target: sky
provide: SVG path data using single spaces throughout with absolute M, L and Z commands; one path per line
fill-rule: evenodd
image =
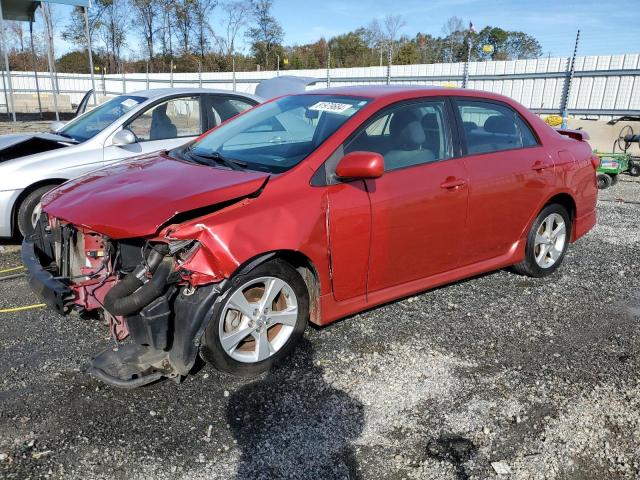
M 436 36 L 442 35 L 442 26 L 450 16 L 461 17 L 466 26 L 470 20 L 478 31 L 487 25 L 498 26 L 507 30 L 519 30 L 534 36 L 541 44 L 545 56 L 570 56 L 573 51 L 577 29 L 581 30 L 578 55 L 601 55 L 631 53 L 640 53 L 640 0 L 542 0 L 532 1 L 510 0 L 343 0 L 274 0 L 273 14 L 283 26 L 286 44 L 301 44 L 314 42 L 322 36 L 326 38 L 365 26 L 374 18 L 382 19 L 386 14 L 402 15 L 407 23 L 400 33 L 412 36 L 418 31 Z M 58 25 L 63 25 L 66 21 L 70 7 L 57 6 Z M 56 42 L 58 54 L 68 51 L 71 47 L 60 39 Z M 218 26 L 215 9 L 212 18 L 212 27 Z M 132 37 L 129 45 L 137 45 L 138 41 Z

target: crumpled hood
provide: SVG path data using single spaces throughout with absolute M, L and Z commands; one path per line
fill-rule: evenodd
M 173 159 L 164 154 L 122 162 L 68 182 L 43 197 L 43 209 L 47 214 L 76 225 L 85 227 L 114 239 L 131 238 L 153 235 L 165 223 L 178 214 L 247 196 L 259 190 L 269 175 L 265 173 L 227 170 Z
M 33 138 L 57 142 L 62 142 L 69 143 L 70 139 L 66 137 L 52 133 L 23 133 L 19 134 L 10 134 L 0 135 L 0 149 L 2 149 Z
M 38 133 L 27 133 L 23 134 L 16 134 L 0 135 L 0 163 L 9 162 L 13 160 L 18 161 L 27 157 L 33 157 L 38 154 L 49 151 L 68 147 L 76 142 L 64 137 L 56 134 Z

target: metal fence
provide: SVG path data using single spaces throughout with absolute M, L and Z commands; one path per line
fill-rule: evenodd
M 630 115 L 640 115 L 640 54 L 610 56 L 591 56 L 577 57 L 567 106 L 569 114 L 603 117 Z M 570 58 L 540 58 L 529 60 L 474 62 L 469 64 L 469 88 L 490 91 L 512 97 L 537 113 L 560 113 L 568 84 Z M 280 75 L 293 75 L 317 78 L 317 82 L 309 88 L 321 88 L 327 85 L 336 86 L 388 83 L 401 84 L 434 85 L 454 87 L 462 86 L 465 63 L 442 64 L 394 65 L 390 67 L 370 67 L 300 70 L 288 70 Z M 150 74 L 100 75 L 96 76 L 96 88 L 98 95 L 113 95 L 151 88 L 161 88 L 187 86 L 225 89 L 252 93 L 259 82 L 277 75 L 274 71 L 251 72 L 156 73 Z M 92 88 L 89 74 L 58 74 L 59 97 L 68 96 L 68 105 L 77 104 L 88 89 Z M 16 105 L 20 112 L 20 98 L 34 97 L 36 93 L 36 79 L 33 72 L 12 72 L 11 77 L 17 98 Z M 53 92 L 52 81 L 48 73 L 38 73 L 38 87 L 44 96 Z M 6 106 L 6 95 L 0 92 L 0 102 Z M 1 81 L 6 85 L 6 71 Z

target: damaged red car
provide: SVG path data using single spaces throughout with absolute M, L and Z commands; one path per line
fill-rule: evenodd
M 68 182 L 45 196 L 36 232 L 23 242 L 23 258 L 33 290 L 61 314 L 98 315 L 106 320 L 116 341 L 124 341 L 118 349 L 108 348 L 90 361 L 87 372 L 113 386 L 136 387 L 166 377 L 179 380 L 190 372 L 198 354 L 223 371 L 249 376 L 266 370 L 291 353 L 309 321 L 320 326 L 373 306 L 480 273 L 511 266 L 518 272 L 535 277 L 549 275 L 560 266 L 568 246 L 595 226 L 596 185 L 594 160 L 584 132 L 556 131 L 511 99 L 485 92 L 452 89 L 371 86 L 318 90 L 280 98 L 256 107 L 182 147 L 125 162 Z

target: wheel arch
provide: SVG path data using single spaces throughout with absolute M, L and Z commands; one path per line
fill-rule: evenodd
M 538 213 L 544 208 L 549 205 L 554 204 L 558 204 L 562 206 L 566 209 L 569 214 L 570 219 L 571 223 L 571 241 L 574 242 L 575 228 L 575 224 L 577 212 L 577 205 L 575 200 L 572 195 L 566 192 L 562 192 L 556 194 L 547 200 L 547 201 L 538 212 Z
M 17 198 L 12 207 L 11 221 L 12 235 L 18 230 L 18 213 L 20 206 L 26 197 L 39 188 L 46 186 L 57 186 L 67 181 L 67 178 L 47 178 L 34 183 L 23 189 L 23 190 Z
M 521 253 L 524 254 L 524 244 L 530 229 L 531 229 L 534 222 L 541 211 L 550 204 L 558 204 L 564 207 L 569 213 L 571 224 L 571 242 L 574 242 L 575 223 L 577 214 L 577 205 L 575 199 L 569 192 L 563 191 L 559 191 L 550 196 L 546 201 L 542 201 L 532 213 L 527 223 L 520 236 L 520 242 L 522 245 Z
M 308 256 L 297 250 L 278 250 L 256 255 L 239 266 L 234 275 L 245 273 L 253 269 L 259 265 L 273 259 L 279 259 L 285 261 L 298 271 L 305 283 L 309 296 L 309 302 L 310 322 L 320 326 L 321 322 L 320 299 L 320 277 L 316 267 Z

